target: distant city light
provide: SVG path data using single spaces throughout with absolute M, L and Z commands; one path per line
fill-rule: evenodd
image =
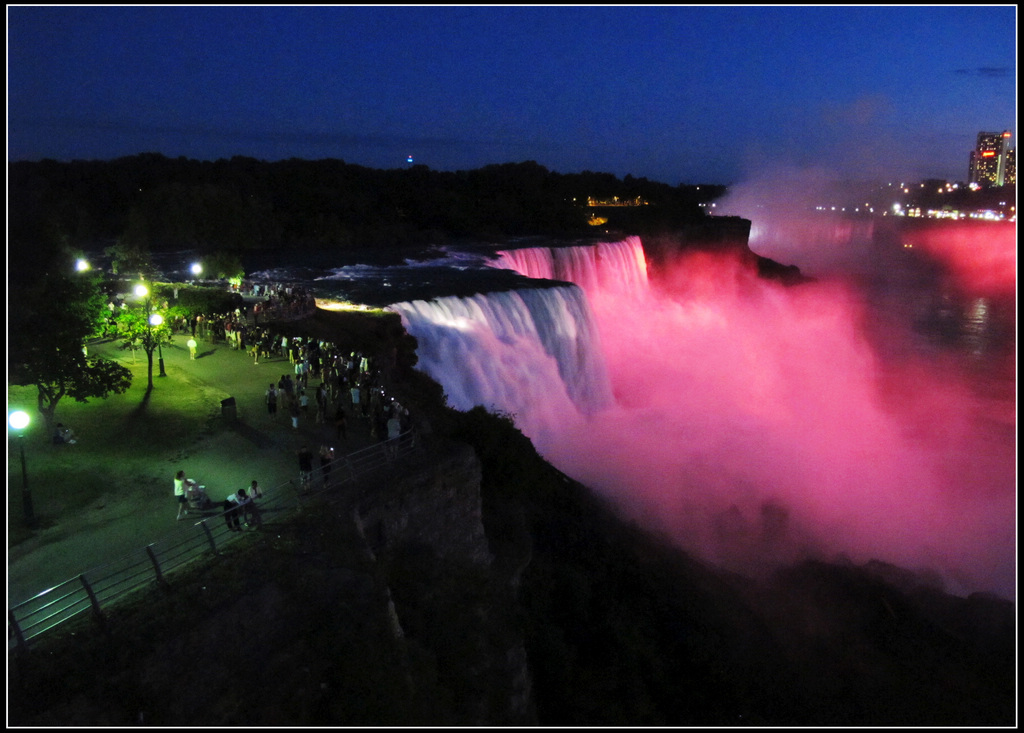
M 409 155 L 406 162 L 411 164 L 412 162 L 413 164 L 414 159 L 412 155 Z

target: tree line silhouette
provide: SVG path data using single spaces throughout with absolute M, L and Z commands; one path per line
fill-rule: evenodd
M 373 169 L 334 159 L 265 161 L 244 157 L 204 161 L 148 153 L 106 161 L 41 161 L 9 163 L 9 259 L 38 259 L 48 252 L 71 249 L 93 250 L 118 245 L 155 252 L 194 249 L 202 252 L 313 248 L 328 250 L 371 247 L 389 248 L 462 238 L 496 239 L 525 236 L 585 236 L 592 232 L 586 198 L 642 198 L 650 204 L 629 212 L 601 210 L 610 227 L 636 231 L 644 228 L 669 229 L 704 217 L 700 204 L 724 194 L 724 186 L 669 185 L 627 175 L 623 180 L 607 173 L 559 174 L 532 161 L 490 165 L 474 170 L 445 172 L 418 165 L 397 169 Z

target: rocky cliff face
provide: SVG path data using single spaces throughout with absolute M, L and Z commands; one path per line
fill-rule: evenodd
M 710 217 L 673 230 L 654 233 L 647 233 L 642 236 L 645 254 L 650 268 L 655 272 L 677 259 L 680 253 L 690 250 L 719 251 L 736 251 L 751 255 L 748 244 L 751 227 L 750 220 L 732 216 L 728 217 Z
M 171 578 L 169 587 L 112 611 L 105 635 L 86 625 L 12 660 L 9 670 L 9 723 L 16 725 L 298 726 L 759 725 L 1011 725 L 1015 718 L 1015 605 L 986 597 L 954 598 L 892 566 L 803 563 L 760 583 L 704 565 L 615 518 L 598 498 L 545 463 L 510 423 L 476 410 L 459 418 L 464 444 L 433 439 L 428 450 L 361 485 L 359 492 L 308 502 L 300 515 L 272 522 L 220 560 Z
M 385 570 L 394 623 L 401 626 L 400 633 L 432 650 L 452 687 L 459 689 L 459 709 L 463 724 L 535 725 L 527 657 L 522 635 L 513 622 L 515 602 L 513 581 L 495 570 L 483 522 L 480 462 L 470 445 L 445 442 L 403 461 L 401 473 L 392 473 L 362 487 L 354 510 L 369 550 Z
M 534 725 L 532 685 L 521 631 L 516 628 L 512 586 L 492 573 L 492 557 L 483 527 L 479 460 L 469 446 L 448 443 L 402 461 L 359 487 L 359 492 L 309 500 L 300 514 L 280 523 L 269 517 L 260 534 L 231 548 L 225 557 L 170 579 L 169 586 L 112 611 L 105 636 L 86 624 L 17 658 L 12 666 L 10 720 L 18 725 Z
M 481 466 L 471 447 L 461 444 L 449 444 L 442 452 L 420 453 L 403 460 L 403 471 L 365 485 L 360 492 L 356 508 L 369 545 L 376 554 L 399 551 L 406 546 L 423 546 L 439 559 L 470 563 L 486 569 L 492 560 L 482 521 L 482 506 L 480 490 Z
M 687 252 L 725 252 L 732 253 L 755 266 L 761 277 L 780 281 L 786 284 L 798 284 L 807 280 L 796 265 L 787 265 L 756 254 L 748 247 L 752 221 L 734 216 L 707 218 L 667 232 L 646 234 L 642 237 L 645 251 L 651 273 L 655 278 L 662 274 L 668 265 L 678 260 L 679 256 Z

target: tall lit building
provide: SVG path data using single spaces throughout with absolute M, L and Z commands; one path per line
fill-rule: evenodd
M 1005 185 L 1016 185 L 1015 147 L 1007 151 L 1006 156 L 1006 161 L 1004 177 L 1004 181 Z
M 969 182 L 987 186 L 1003 186 L 1006 182 L 1008 147 L 1011 134 L 1008 130 L 1001 133 L 983 132 L 978 133 L 976 148 L 970 153 Z M 1013 177 L 1015 182 L 1015 158 Z

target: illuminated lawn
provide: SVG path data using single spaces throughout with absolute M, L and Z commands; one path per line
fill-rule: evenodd
M 169 368 L 167 377 L 154 377 L 154 389 L 147 395 L 147 369 L 145 355 L 138 353 L 134 365 L 128 353 L 121 362 L 133 372 L 132 385 L 126 393 L 80 403 L 65 397 L 57 406 L 55 420 L 73 428 L 79 443 L 54 447 L 37 407 L 36 387 L 8 386 L 8 408 L 28 411 L 32 421 L 26 432 L 25 445 L 28 479 L 36 515 L 42 528 L 52 524 L 66 513 L 74 513 L 111 490 L 128 495 L 168 484 L 168 460 L 215 428 L 223 394 L 190 379 L 188 373 Z M 8 548 L 18 544 L 29 535 L 23 526 L 20 455 L 16 439 L 11 439 L 8 452 Z

